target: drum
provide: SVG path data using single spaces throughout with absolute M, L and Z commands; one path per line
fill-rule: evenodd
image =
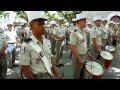
M 115 47 L 110 45 L 109 45 L 105 47 L 105 51 L 106 50 L 112 53 L 113 55 L 115 51 Z
M 87 77 L 90 77 L 91 75 L 91 79 L 101 79 L 104 73 L 104 67 L 101 62 L 100 62 L 97 60 L 93 60 L 89 61 L 86 61 L 84 65 L 84 69 L 85 67 L 84 72 L 85 73 Z M 88 78 L 88 79 L 89 79 L 90 78 Z
M 27 79 L 22 72 L 22 70 L 20 70 L 20 72 L 22 79 Z
M 110 52 L 106 51 L 102 51 L 101 50 L 100 55 L 104 60 L 104 64 L 106 68 L 106 69 L 111 65 L 113 58 L 113 56 Z

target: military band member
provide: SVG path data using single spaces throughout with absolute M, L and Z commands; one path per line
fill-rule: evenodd
M 106 27 L 107 23 L 107 19 L 103 18 L 102 19 L 101 31 L 102 35 L 102 42 L 104 49 L 107 44 L 108 42 L 108 28 Z
M 51 79 L 53 74 L 54 73 L 57 79 L 62 79 L 61 75 L 59 73 L 56 68 L 52 63 L 51 65 L 51 45 L 49 40 L 44 37 L 44 31 L 45 33 L 44 26 L 44 22 L 46 19 L 44 17 L 44 13 L 41 11 L 28 11 L 27 14 L 30 25 L 30 27 L 32 30 L 32 36 L 24 41 L 21 47 L 20 55 L 20 59 L 21 71 L 23 77 L 27 79 Z
M 120 42 L 120 21 L 119 23 L 118 21 L 117 26 L 118 27 L 116 33 L 117 40 L 117 44 L 119 44 Z
M 113 29 L 115 33 L 113 40 L 112 45 L 116 47 L 117 43 L 117 35 L 116 34 L 117 30 L 119 30 L 118 26 L 116 22 L 114 22 L 113 25 Z
M 92 29 L 90 33 L 90 37 L 91 49 L 91 54 L 95 57 L 93 58 L 97 58 L 97 57 L 101 50 L 102 44 L 102 35 L 100 25 L 101 27 L 101 18 L 99 16 L 95 16 L 94 18 L 93 16 L 93 20 L 95 25 Z
M 21 27 L 20 35 L 21 45 L 24 40 L 25 38 L 26 40 L 27 34 L 25 28 L 26 26 L 24 22 L 23 24 L 22 22 Z
M 59 17 L 58 20 L 58 24 L 56 28 L 54 36 L 56 40 L 56 65 L 57 67 L 64 66 L 64 64 L 62 62 L 63 50 L 65 42 L 66 35 L 66 31 L 63 26 L 63 22 L 64 18 L 63 17 Z
M 109 43 L 111 46 L 115 35 L 115 33 L 113 29 L 113 21 L 109 21 L 108 24 L 108 37 Z
M 91 22 L 87 22 L 87 24 L 85 30 L 87 38 L 87 47 L 89 51 L 90 49 L 90 32 L 92 28 L 92 26 Z
M 81 79 L 79 78 L 83 76 L 80 76 L 80 72 L 84 62 L 87 60 L 87 54 L 86 56 L 87 52 L 87 39 L 84 29 L 86 25 L 86 15 L 82 13 L 83 14 L 77 14 L 76 16 L 77 24 L 76 22 L 76 27 L 70 35 L 70 49 L 72 53 L 72 57 L 73 71 L 73 78 L 76 79 Z
M 72 18 L 72 23 L 70 23 L 70 25 L 68 29 L 69 39 L 70 42 L 70 33 L 73 32 L 74 28 L 75 30 L 76 24 L 76 18 Z M 72 54 L 70 50 L 70 59 L 72 59 Z
M 49 33 L 51 42 L 51 50 L 52 54 L 55 54 L 55 50 L 56 40 L 54 38 L 53 33 L 54 35 L 56 28 L 55 30 L 56 25 L 55 21 L 51 21 L 51 28 L 50 29 L 51 33 Z

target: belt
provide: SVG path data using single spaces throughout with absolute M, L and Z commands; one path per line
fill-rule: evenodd
M 45 73 L 34 74 L 36 75 L 34 76 L 40 76 L 49 75 L 49 73 L 47 72 Z
M 7 43 L 10 44 L 16 44 L 14 43 Z
M 50 76 L 52 78 L 50 74 L 47 72 L 45 73 L 41 73 L 33 75 L 36 77 L 41 77 Z

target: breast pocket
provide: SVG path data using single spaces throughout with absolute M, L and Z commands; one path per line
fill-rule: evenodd
M 84 39 L 78 38 L 78 41 L 81 43 L 85 42 L 84 41 Z
M 41 60 L 41 59 L 37 53 L 38 52 L 33 51 L 31 54 L 31 63 L 34 64 L 38 64 Z

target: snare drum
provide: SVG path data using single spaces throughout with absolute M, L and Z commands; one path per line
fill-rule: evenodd
M 100 55 L 104 60 L 104 64 L 106 68 L 106 69 L 111 65 L 113 58 L 113 56 L 110 52 L 106 51 L 102 51 L 101 50 Z
M 115 51 L 115 47 L 110 45 L 109 45 L 105 47 L 105 51 L 106 50 L 112 53 L 113 55 Z
M 85 64 L 85 72 L 86 70 L 85 74 L 89 74 L 86 76 L 90 77 L 91 75 L 91 79 L 101 79 L 104 73 L 104 67 L 101 62 L 100 62 L 97 60 L 93 60 L 91 61 L 86 61 Z

